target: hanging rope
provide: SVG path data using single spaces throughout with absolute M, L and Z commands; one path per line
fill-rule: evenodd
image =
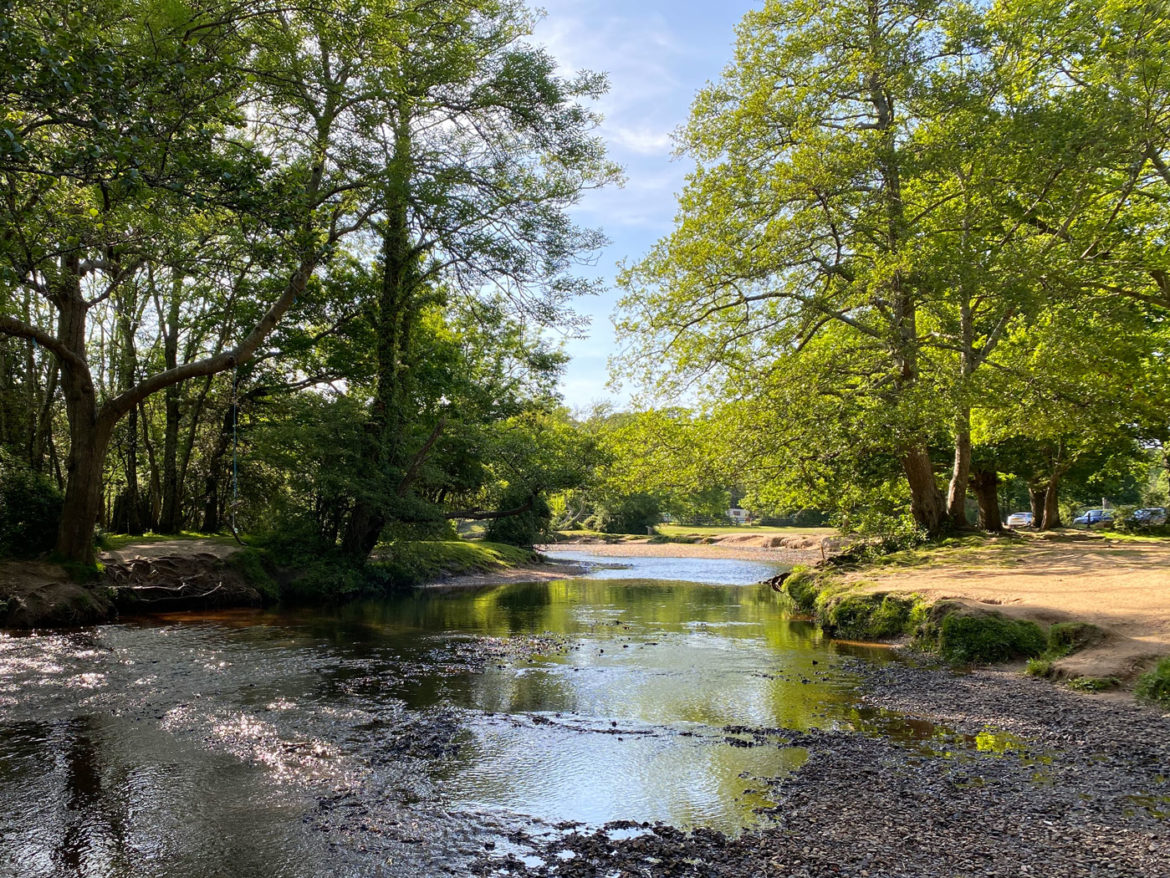
M 239 413 L 238 400 L 238 386 L 240 378 L 238 365 L 233 376 L 231 397 L 232 415 L 232 441 L 233 447 L 232 470 L 232 501 L 230 507 L 230 527 L 234 538 L 241 546 L 245 545 L 238 533 L 236 516 L 239 503 L 238 450 L 238 417 Z

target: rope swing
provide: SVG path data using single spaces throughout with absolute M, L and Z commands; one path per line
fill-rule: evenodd
M 232 383 L 231 403 L 232 411 L 232 500 L 230 507 L 230 526 L 233 537 L 239 545 L 245 546 L 239 535 L 237 527 L 237 510 L 240 504 L 239 493 L 238 460 L 239 455 L 238 442 L 238 386 L 240 378 L 239 368 L 237 364 Z

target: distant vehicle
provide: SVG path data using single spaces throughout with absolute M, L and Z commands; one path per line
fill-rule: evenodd
M 1088 529 L 1097 524 L 1112 523 L 1114 517 L 1112 510 L 1102 509 L 1089 509 L 1073 520 L 1073 526 L 1082 526 Z
M 1167 509 L 1163 507 L 1149 507 L 1137 509 L 1133 512 L 1130 518 L 1135 525 L 1143 527 L 1152 527 L 1165 525 L 1167 521 Z
M 1034 523 L 1034 517 L 1032 512 L 1017 512 L 1009 515 L 1005 524 L 1010 528 L 1021 527 L 1031 527 Z

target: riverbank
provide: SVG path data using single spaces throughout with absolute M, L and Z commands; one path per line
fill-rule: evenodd
M 1170 652 L 1170 542 L 1072 533 L 967 537 L 869 559 L 844 556 L 779 577 L 775 584 L 838 636 L 908 639 L 960 661 L 980 663 L 1032 659 L 1027 670 L 1089 690 L 1130 689 L 1137 678 Z
M 578 575 L 586 569 L 579 564 L 541 561 L 532 551 L 483 542 L 445 541 L 408 543 L 371 561 L 368 579 L 352 568 L 343 569 L 324 558 L 306 564 L 283 565 L 269 553 L 241 546 L 229 537 L 120 539 L 99 555 L 100 571 L 87 581 L 77 581 L 63 566 L 37 560 L 0 562 L 0 628 L 22 629 L 83 627 L 115 620 L 119 615 L 268 605 L 285 599 L 300 603 L 336 603 L 381 592 L 421 587 L 460 588 L 557 579 Z
M 711 537 L 702 542 L 683 542 L 660 540 L 650 537 L 625 538 L 620 540 L 607 540 L 599 538 L 573 539 L 537 546 L 538 551 L 582 552 L 605 557 L 657 557 L 741 560 L 764 562 L 787 566 L 818 563 L 829 557 L 841 547 L 839 538 L 800 534 L 790 536 L 745 533 Z

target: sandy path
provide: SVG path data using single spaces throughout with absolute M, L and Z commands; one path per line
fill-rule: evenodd
M 216 539 L 145 540 L 127 544 L 115 550 L 110 550 L 100 553 L 101 560 L 105 562 L 123 562 L 137 558 L 151 559 L 168 558 L 187 558 L 197 555 L 213 555 L 219 558 L 225 558 L 242 549 L 237 543 Z
M 819 545 L 796 548 L 781 546 L 750 545 L 740 542 L 698 543 L 652 543 L 643 540 L 610 543 L 598 542 L 563 542 L 536 547 L 540 552 L 566 551 L 587 553 L 607 557 L 650 557 L 707 558 L 773 562 L 784 564 L 807 564 L 822 561 L 823 555 Z

